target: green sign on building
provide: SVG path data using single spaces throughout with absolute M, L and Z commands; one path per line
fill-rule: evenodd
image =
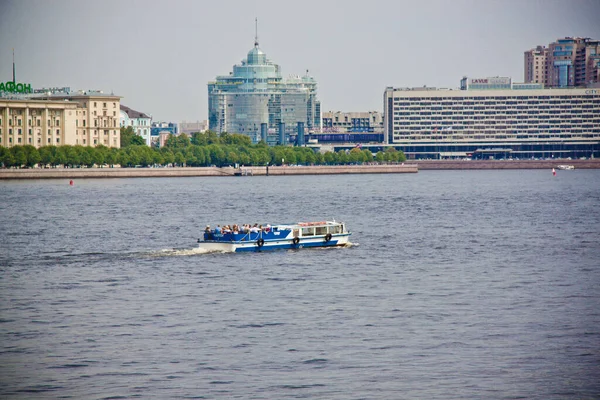
M 11 81 L 5 82 L 7 83 L 0 82 L 0 92 L 19 93 L 32 93 L 31 84 L 20 83 L 16 83 Z

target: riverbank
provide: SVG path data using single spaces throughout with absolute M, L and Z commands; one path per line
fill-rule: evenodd
M 428 160 L 408 161 L 404 164 L 414 165 L 418 165 L 419 170 L 457 170 L 480 169 L 549 169 L 556 168 L 560 165 L 572 165 L 577 169 L 600 169 L 600 159 L 574 160 L 558 159 L 556 160 Z
M 253 176 L 310 175 L 341 174 L 379 174 L 402 173 L 418 173 L 418 166 L 414 164 L 398 164 L 396 165 L 362 165 L 340 166 L 276 166 L 262 167 L 248 167 L 238 168 L 226 167 L 222 168 L 214 167 L 185 167 L 163 168 L 80 168 L 66 169 L 62 168 L 40 169 L 0 169 L 0 179 L 71 179 L 94 178 L 127 178 L 150 177 L 179 177 L 202 176 Z
M 430 160 L 408 161 L 403 164 L 379 165 L 318 166 L 268 166 L 268 176 L 298 175 L 351 174 L 379 174 L 402 173 L 416 173 L 420 170 L 471 170 L 494 169 L 549 169 L 556 168 L 560 165 L 572 165 L 577 169 L 600 169 L 600 159 L 591 159 L 587 160 L 504 160 Z M 62 168 L 40 169 L 0 169 L 0 179 L 71 179 L 94 178 L 126 178 L 153 177 L 230 176 L 267 176 L 267 167 L 245 167 L 236 169 L 231 167 L 176 167 L 174 168 L 82 168 L 66 169 Z

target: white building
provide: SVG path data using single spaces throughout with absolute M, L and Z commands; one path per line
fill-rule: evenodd
M 123 105 L 120 105 L 120 126 L 125 128 L 130 126 L 133 127 L 135 134 L 143 138 L 147 146 L 151 146 L 151 130 L 152 118 L 146 114 L 132 109 Z
M 384 115 L 385 141 L 404 151 L 409 158 L 436 158 L 473 156 L 478 158 L 505 157 L 523 158 L 540 157 L 598 157 L 600 153 L 600 90 L 591 88 L 563 89 L 532 89 L 531 83 L 523 84 L 511 83 L 509 78 L 485 78 L 471 80 L 467 90 L 457 90 L 426 88 L 386 88 L 384 95 Z

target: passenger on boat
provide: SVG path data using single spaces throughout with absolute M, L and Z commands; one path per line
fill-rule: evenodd
M 221 229 L 220 225 L 217 225 L 217 226 L 214 231 L 214 234 L 221 234 Z
M 223 228 L 223 233 L 225 234 L 227 233 L 231 233 L 231 229 L 229 225 L 225 225 Z
M 254 226 L 253 225 L 250 229 L 250 232 L 255 233 L 259 232 L 258 224 L 255 223 Z
M 204 239 L 207 240 L 211 240 L 213 239 L 213 235 L 211 230 L 210 225 L 207 225 L 204 232 Z
M 271 227 L 270 224 L 267 224 L 266 229 L 265 227 L 265 232 L 268 233 L 271 231 Z

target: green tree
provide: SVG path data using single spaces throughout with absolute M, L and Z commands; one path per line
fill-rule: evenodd
M 163 156 L 161 152 L 157 151 L 154 151 L 153 154 L 153 163 L 159 165 L 164 165 L 165 161 Z
M 345 151 L 344 150 L 340 150 L 336 153 L 337 157 L 337 161 L 339 163 L 337 164 L 344 165 L 348 164 L 349 160 L 349 158 Z
M 364 156 L 361 150 L 357 147 L 355 147 L 349 152 L 348 157 L 349 162 L 354 163 L 361 163 L 365 161 Z
M 54 155 L 56 151 L 56 147 L 54 146 L 44 146 L 39 149 L 39 151 L 41 159 L 41 164 L 45 165 L 44 166 L 53 164 Z
M 177 151 L 175 154 L 174 161 L 175 164 L 179 166 L 183 166 L 184 162 L 185 162 L 185 158 L 181 151 Z
M 329 151 L 328 151 L 323 155 L 324 163 L 327 165 L 332 165 L 336 163 L 337 161 L 337 159 L 334 153 Z
M 78 152 L 79 156 L 79 161 L 80 165 L 88 166 L 89 167 L 93 166 L 93 161 L 92 156 L 88 150 L 87 152 L 87 148 L 83 147 L 80 147 Z
M 38 150 L 33 146 L 31 145 L 27 145 L 23 146 L 23 148 L 24 153 L 25 152 L 27 160 L 25 165 L 29 168 L 31 168 L 37 164 L 41 161 L 41 157 Z
M 133 127 L 129 126 L 127 127 L 121 127 L 120 130 L 120 144 L 121 148 L 124 148 L 129 146 L 133 144 L 132 143 L 133 137 L 137 136 L 134 131 Z
M 144 138 L 138 135 L 134 135 L 131 140 L 131 141 L 130 145 L 134 146 L 139 145 L 146 145 Z
M 117 158 L 118 150 L 113 148 L 108 151 L 105 156 L 105 163 L 107 164 L 112 168 L 117 162 Z
M 67 150 L 68 149 L 64 146 L 57 146 L 56 149 L 56 153 L 53 162 L 56 166 L 58 165 L 62 165 L 63 167 L 68 165 Z
M 23 149 L 22 146 L 15 146 L 11 148 L 10 149 L 15 161 L 14 165 L 18 168 L 22 168 L 27 162 L 27 155 Z

